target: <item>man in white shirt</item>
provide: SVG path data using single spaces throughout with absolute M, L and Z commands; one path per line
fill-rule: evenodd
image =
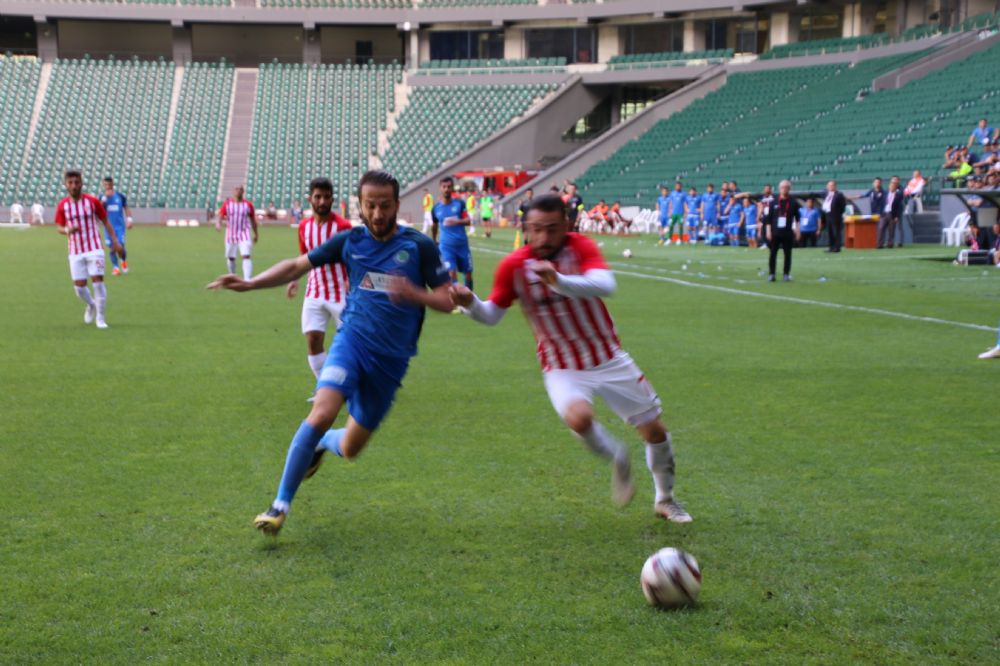
M 44 208 L 40 202 L 34 202 L 31 207 L 31 224 L 44 225 Z
M 13 224 L 23 224 L 23 216 L 24 208 L 20 203 L 14 202 L 10 207 L 10 222 Z

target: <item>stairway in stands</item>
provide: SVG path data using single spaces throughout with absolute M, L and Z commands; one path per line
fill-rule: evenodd
M 229 197 L 234 187 L 246 183 L 249 160 L 251 138 L 259 72 L 257 68 L 239 68 L 236 72 L 228 132 L 224 154 L 222 176 L 220 181 L 219 202 Z M 248 192 L 247 197 L 252 199 L 253 193 Z

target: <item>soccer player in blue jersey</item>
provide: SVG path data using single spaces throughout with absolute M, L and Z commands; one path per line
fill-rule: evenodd
M 681 181 L 674 182 L 674 188 L 669 195 L 670 221 L 669 232 L 667 236 L 666 245 L 669 245 L 673 241 L 680 244 L 683 231 L 684 209 L 686 196 Z
M 743 221 L 744 213 L 743 205 L 734 197 L 730 204 L 728 211 L 728 222 L 726 230 L 726 234 L 730 245 L 739 245 L 739 230 Z
M 804 206 L 800 208 L 799 214 L 800 218 L 800 239 L 798 243 L 799 247 L 816 247 L 817 245 L 820 217 L 820 211 L 816 208 L 814 199 L 808 198 L 805 202 Z
M 417 230 L 398 226 L 399 185 L 396 179 L 385 171 L 369 171 L 360 178 L 358 197 L 364 226 L 341 232 L 308 253 L 278 263 L 249 281 L 232 274 L 223 275 L 207 286 L 212 289 L 225 288 L 239 292 L 280 286 L 298 279 L 316 267 L 343 262 L 349 273 L 350 289 L 340 328 L 319 375 L 313 409 L 292 438 L 276 498 L 268 510 L 254 518 L 256 528 L 274 536 L 280 531 L 300 483 L 318 470 L 326 450 L 349 460 L 359 455 L 389 410 L 411 359 L 416 353 L 426 307 L 449 313 L 453 307 L 449 294 L 450 280 L 433 241 Z M 329 430 L 346 401 L 349 417 L 345 428 Z
M 473 270 L 471 252 L 466 228 L 470 226 L 471 220 L 465 204 L 461 199 L 454 197 L 454 179 L 447 175 L 438 182 L 442 198 L 432 208 L 432 219 L 440 229 L 440 254 L 445 263 L 453 283 L 457 283 L 459 271 L 464 274 L 464 283 L 469 289 L 473 288 Z
M 113 269 L 112 274 L 116 276 L 122 273 L 128 273 L 128 267 L 125 243 L 126 228 L 131 217 L 131 212 L 128 207 L 125 195 L 115 190 L 113 179 L 109 176 L 103 179 L 102 184 L 103 194 L 99 197 L 106 210 L 108 219 L 117 236 L 122 249 L 121 256 L 121 265 L 119 269 L 119 256 L 114 252 L 110 253 Z M 105 243 L 109 248 L 113 244 L 110 236 L 105 231 Z
M 664 245 L 667 238 L 666 234 L 670 223 L 670 200 L 668 188 L 663 184 L 660 189 L 660 195 L 657 199 L 656 208 L 658 215 L 661 231 L 659 241 L 659 245 Z
M 744 195 L 742 202 L 744 221 L 745 234 L 749 248 L 757 248 L 757 236 L 758 214 L 757 206 L 753 203 L 748 195 Z
M 693 245 L 697 242 L 702 211 L 702 198 L 697 193 L 697 189 L 692 186 L 689 189 L 684 201 L 685 219 L 688 232 L 688 242 Z
M 718 221 L 720 199 L 720 195 L 714 191 L 714 185 L 710 182 L 706 187 L 706 191 L 701 195 L 702 205 L 702 216 L 706 229 L 706 237 L 717 229 Z

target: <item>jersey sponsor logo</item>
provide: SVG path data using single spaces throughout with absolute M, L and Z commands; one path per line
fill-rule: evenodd
M 371 291 L 388 292 L 391 281 L 394 276 L 383 273 L 367 272 L 359 284 L 360 289 Z
M 330 365 L 323 368 L 320 374 L 320 381 L 330 382 L 336 384 L 343 384 L 347 378 L 347 372 L 345 368 L 335 365 Z
M 394 257 L 396 263 L 401 264 L 405 264 L 409 259 L 409 253 L 405 250 L 400 250 Z

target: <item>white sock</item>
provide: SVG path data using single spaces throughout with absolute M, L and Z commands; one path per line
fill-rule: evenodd
M 313 355 L 308 355 L 307 357 L 309 365 L 317 379 L 318 379 L 324 364 L 327 356 L 327 352 L 323 352 Z
M 235 258 L 227 258 L 227 267 L 229 273 L 235 273 L 236 264 L 235 262 Z
M 252 277 L 252 259 L 244 258 L 242 262 L 243 276 L 245 280 L 250 280 Z
M 578 435 L 591 451 L 605 459 L 612 460 L 628 454 L 624 446 L 607 432 L 599 422 L 593 420 L 591 429 L 582 435 Z
M 672 448 L 672 438 L 668 432 L 665 440 L 659 443 L 646 442 L 646 454 L 647 466 L 653 476 L 655 491 L 655 501 L 658 503 L 672 498 L 672 492 L 674 481 L 675 466 Z
M 93 284 L 94 292 L 94 299 L 97 309 L 97 321 L 104 321 L 105 317 L 106 299 L 106 287 L 103 281 L 101 282 L 96 282 Z
M 290 504 L 286 501 L 278 500 L 277 499 L 272 503 L 272 507 L 286 514 L 290 511 Z
M 95 304 L 90 291 L 87 286 L 74 286 L 77 295 L 79 299 L 89 306 L 94 306 Z

